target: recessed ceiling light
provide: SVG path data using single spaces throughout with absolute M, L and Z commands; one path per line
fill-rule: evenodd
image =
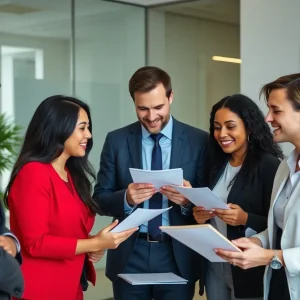
M 212 60 L 216 61 L 225 62 L 234 63 L 241 64 L 242 60 L 238 58 L 225 57 L 221 56 L 214 56 L 213 55 Z
M 36 12 L 41 10 L 39 9 L 27 6 L 16 4 L 0 4 L 0 13 L 6 13 L 15 14 L 19 14 L 19 15 L 31 13 Z

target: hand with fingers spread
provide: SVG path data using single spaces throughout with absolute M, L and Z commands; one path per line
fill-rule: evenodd
M 0 235 L 0 247 L 1 247 L 8 253 L 14 257 L 16 256 L 17 252 L 17 248 L 15 240 L 12 237 L 8 236 Z
M 164 195 L 171 201 L 176 204 L 181 205 L 179 206 L 184 206 L 191 202 L 187 199 L 175 189 L 171 186 L 163 186 L 159 191 Z M 189 181 L 185 180 L 183 182 L 183 186 L 186 187 L 192 187 Z
M 126 199 L 129 205 L 134 206 L 139 204 L 151 198 L 157 191 L 153 185 L 152 184 L 140 183 L 130 183 L 128 187 L 126 194 Z
M 97 249 L 94 250 L 97 251 L 105 249 L 116 249 L 119 245 L 120 244 L 127 239 L 135 232 L 140 228 L 136 227 L 138 228 L 133 228 L 125 231 L 119 232 L 111 232 L 112 229 L 118 224 L 118 220 L 115 220 L 113 223 L 104 228 L 96 234 L 94 238 L 92 239 L 95 239 L 97 243 Z
M 216 254 L 227 261 L 236 266 L 238 266 L 243 269 L 247 269 L 259 266 L 263 266 L 269 264 L 274 254 L 273 250 L 265 249 L 261 247 L 261 243 L 259 239 L 255 238 L 242 238 L 232 241 L 236 246 L 243 250 L 242 252 L 237 252 L 220 249 L 215 249 Z M 278 255 L 283 262 L 282 251 L 278 251 Z
M 193 208 L 193 215 L 198 224 L 203 224 L 208 220 L 216 216 L 217 215 L 213 212 L 209 210 L 205 210 L 205 208 L 204 207 L 196 206 L 194 207 Z
M 228 203 L 230 204 L 226 204 L 231 208 L 230 210 L 222 209 L 212 209 L 213 212 L 221 219 L 226 223 L 232 226 L 244 225 L 247 223 L 248 217 L 248 213 L 243 210 L 239 205 Z

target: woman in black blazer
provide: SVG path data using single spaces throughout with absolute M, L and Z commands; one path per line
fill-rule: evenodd
M 240 93 L 232 96 L 224 98 L 212 107 L 210 119 L 210 137 L 211 137 L 209 186 L 217 196 L 223 200 L 232 209 L 228 210 L 215 209 L 209 212 L 202 207 L 194 207 L 194 217 L 199 224 L 209 222 L 230 240 L 250 235 L 264 230 L 267 226 L 267 218 L 270 202 L 272 187 L 276 171 L 280 162 L 279 158 L 283 157 L 281 150 L 273 141 L 271 132 L 264 120 L 263 114 L 252 100 Z M 264 267 L 247 270 L 243 270 L 227 263 L 213 263 L 206 261 L 202 264 L 200 284 L 205 285 L 207 300 L 263 299 L 263 279 Z

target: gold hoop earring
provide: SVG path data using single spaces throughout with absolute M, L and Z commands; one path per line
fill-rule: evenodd
M 251 143 L 252 141 L 250 139 L 250 133 L 247 138 L 248 142 Z

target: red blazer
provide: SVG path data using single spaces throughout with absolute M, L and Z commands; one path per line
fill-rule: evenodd
M 10 210 L 10 221 L 11 229 L 20 241 L 23 260 L 22 268 L 25 284 L 24 299 L 37 300 L 74 300 L 80 284 L 80 279 L 86 254 L 75 255 L 77 239 L 87 239 L 93 225 L 95 217 L 81 200 L 76 192 L 70 177 L 69 178 L 74 192 L 74 196 L 69 188 L 50 164 L 44 164 L 36 162 L 31 162 L 22 167 L 13 184 L 9 193 L 8 199 Z M 93 264 L 89 262 L 88 267 L 88 280 L 95 285 L 95 272 Z

